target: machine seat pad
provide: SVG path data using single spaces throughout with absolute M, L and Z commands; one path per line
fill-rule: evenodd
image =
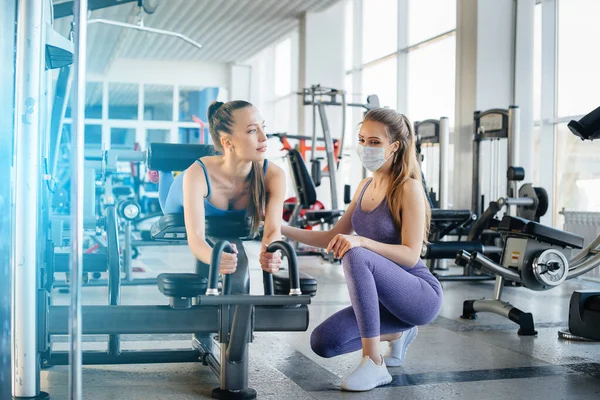
M 205 233 L 207 237 L 222 238 L 245 238 L 251 235 L 250 226 L 246 217 L 240 218 L 235 218 L 228 216 L 205 216 Z M 151 228 L 151 235 L 153 239 L 158 240 L 183 241 L 187 240 L 184 215 L 183 213 L 176 213 L 174 214 L 167 214 L 161 217 Z
M 304 215 L 308 221 L 319 221 L 322 219 L 327 220 L 339 217 L 343 214 L 343 210 L 316 210 L 312 211 L 306 211 Z
M 176 213 L 174 214 L 167 214 L 159 218 L 160 219 L 151 226 L 151 237 L 156 240 L 187 240 L 187 236 L 185 228 L 184 213 Z
M 473 213 L 469 210 L 458 210 L 436 209 L 431 209 L 431 222 L 434 223 L 448 222 L 455 223 L 460 223 L 468 221 L 473 219 Z
M 273 275 L 274 288 L 275 294 L 285 295 L 289 294 L 290 287 L 289 282 L 289 275 L 288 271 L 281 271 L 274 274 Z M 306 274 L 302 272 L 299 272 L 300 284 L 300 288 L 303 295 L 309 295 L 312 297 L 316 295 L 317 291 L 317 280 L 311 276 Z
M 579 249 L 583 248 L 584 238 L 578 235 L 552 228 L 533 221 L 518 217 L 510 216 L 504 216 L 498 227 L 498 231 L 508 233 L 516 233 L 524 235 L 562 247 L 570 247 L 575 249 Z
M 168 297 L 189 298 L 198 296 L 205 293 L 208 285 L 208 280 L 206 278 L 194 273 L 163 273 L 158 275 L 157 282 L 159 291 Z
M 600 295 L 596 295 L 598 296 L 592 296 L 587 299 L 586 300 L 583 309 L 598 313 L 600 313 Z

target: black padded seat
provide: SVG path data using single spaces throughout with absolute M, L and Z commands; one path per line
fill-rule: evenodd
M 250 234 L 250 227 L 247 218 L 234 218 L 217 216 L 213 218 L 209 216 L 205 218 L 205 232 L 207 237 L 224 238 L 247 238 Z M 172 241 L 187 240 L 187 235 L 185 227 L 184 213 L 177 213 L 175 214 L 167 214 L 161 217 L 154 224 L 151 229 L 151 237 L 155 240 L 167 240 Z
M 175 214 L 167 214 L 159 218 L 160 219 L 151 226 L 151 237 L 155 240 L 187 240 L 187 236 L 185 228 L 184 213 L 177 213 Z
M 286 271 L 281 271 L 274 274 L 273 275 L 274 288 L 275 294 L 288 295 L 290 290 L 289 279 L 289 273 Z M 303 295 L 309 295 L 312 297 L 316 295 L 317 291 L 317 280 L 311 276 L 302 272 L 299 272 L 300 284 L 300 288 Z
M 201 276 L 193 273 L 163 273 L 158 275 L 157 279 L 157 283 L 159 291 L 168 297 L 185 298 L 192 298 L 204 294 L 206 291 L 208 284 L 207 278 Z
M 339 217 L 344 214 L 342 210 L 316 210 L 312 211 L 306 211 L 304 215 L 307 221 L 314 222 L 312 221 L 328 220 Z
M 431 223 L 442 222 L 451 222 L 458 223 L 470 221 L 474 218 L 474 214 L 469 210 L 457 210 L 435 209 L 431 209 Z
M 512 216 L 504 216 L 497 229 L 501 232 L 508 233 L 519 234 L 533 238 L 555 245 L 563 247 L 570 247 L 575 249 L 579 249 L 583 248 L 584 238 L 578 235 L 552 228 L 530 220 Z
M 583 308 L 586 310 L 598 313 L 600 313 L 600 296 L 590 296 L 585 302 Z

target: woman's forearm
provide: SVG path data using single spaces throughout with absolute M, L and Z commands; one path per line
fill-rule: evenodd
M 271 243 L 275 241 L 281 240 L 282 236 L 282 234 L 280 230 L 275 230 L 271 232 L 264 231 L 262 239 L 262 243 L 266 245 L 267 246 Z
M 189 243 L 190 250 L 195 257 L 200 261 L 205 264 L 210 265 L 212 254 L 212 247 L 204 240 L 197 239 L 192 241 L 188 240 L 188 245 Z
M 417 264 L 420 254 L 416 250 L 404 245 L 397 245 L 381 243 L 364 237 L 362 237 L 361 240 L 362 247 L 372 251 L 398 264 L 411 268 Z
M 302 229 L 295 228 L 287 226 L 282 226 L 281 231 L 283 235 L 295 241 L 311 246 L 321 248 L 326 248 L 331 240 L 332 239 L 332 235 L 330 231 L 314 231 Z

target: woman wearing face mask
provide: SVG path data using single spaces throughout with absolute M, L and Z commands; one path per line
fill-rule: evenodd
M 271 253 L 266 252 L 267 245 L 281 238 L 281 218 L 285 193 L 285 174 L 277 165 L 269 164 L 265 157 L 267 139 L 264 129 L 264 122 L 258 110 L 251 104 L 245 101 L 232 101 L 225 103 L 215 101 L 209 107 L 208 113 L 209 129 L 215 148 L 222 154 L 200 158 L 183 173 L 174 178 L 171 173 L 159 172 L 159 201 L 164 214 L 185 212 L 185 223 L 189 247 L 196 258 L 205 264 L 210 264 L 212 249 L 205 239 L 205 216 L 218 216 L 228 218 L 242 218 L 249 217 L 252 230 L 255 234 L 264 215 L 264 228 L 260 258 L 261 269 L 271 273 L 278 271 L 281 263 L 281 256 L 279 252 Z M 220 274 L 233 274 L 237 269 L 237 255 L 224 252 L 221 255 Z
M 415 137 L 411 122 L 403 115 L 393 110 L 380 108 L 368 112 L 360 128 L 358 154 L 363 166 L 373 172 L 373 178 L 367 178 L 361 182 L 345 214 L 330 231 L 312 231 L 282 226 L 282 233 L 291 239 L 316 247 L 326 248 L 342 261 L 352 306 L 335 313 L 315 329 L 311 336 L 311 347 L 318 355 L 328 358 L 362 349 L 362 360 L 357 368 L 342 380 L 341 388 L 350 391 L 365 391 L 391 382 L 392 378 L 385 366 L 398 366 L 403 362 L 406 350 L 417 334 L 417 326 L 428 324 L 436 318 L 441 308 L 442 292 L 440 284 L 420 259 L 422 244 L 426 239 L 429 226 L 430 210 L 421 181 L 420 169 L 416 158 Z M 385 356 L 380 354 L 380 341 L 390 342 Z

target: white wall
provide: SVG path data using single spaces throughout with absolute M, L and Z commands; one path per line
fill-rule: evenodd
M 229 85 L 230 73 L 230 67 L 226 64 L 201 62 L 197 61 L 189 61 L 149 60 L 127 59 L 116 59 L 112 64 L 110 68 L 104 76 L 97 76 L 89 75 L 88 80 L 101 80 L 105 79 L 111 81 L 138 83 L 145 83 L 166 84 L 186 86 L 222 87 L 226 89 Z

